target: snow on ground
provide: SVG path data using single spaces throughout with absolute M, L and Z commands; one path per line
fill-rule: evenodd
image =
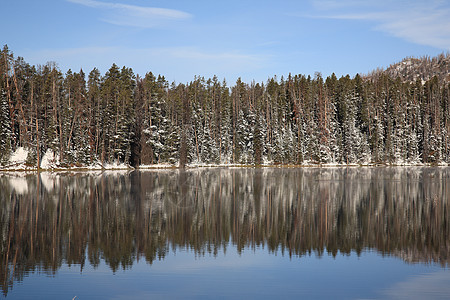
M 47 149 L 47 150 L 43 157 L 42 156 L 40 167 L 44 169 L 50 169 L 57 168 L 57 167 L 59 164 L 59 155 L 54 153 L 53 150 L 49 149 Z
M 111 170 L 128 170 L 133 168 L 127 164 L 114 162 L 115 163 L 107 163 L 102 165 L 98 160 L 89 165 L 74 167 L 64 168 L 60 166 L 60 159 L 59 154 L 55 153 L 49 148 L 41 159 L 40 164 L 40 168 L 44 170 L 68 170 L 72 171 L 80 170 L 104 170 L 102 169 Z M 19 170 L 37 170 L 36 166 L 32 166 L 26 165 L 26 161 L 30 151 L 20 146 L 14 153 L 12 153 L 6 165 L 0 165 L 0 170 L 12 170 L 10 171 Z
M 60 163 L 59 155 L 48 149 L 42 158 L 40 167 L 44 170 L 60 170 L 75 171 L 79 170 L 84 171 L 122 170 L 127 171 L 135 169 L 127 164 L 117 162 L 111 163 L 106 163 L 102 165 L 100 161 L 96 161 L 89 165 L 75 167 L 63 168 L 59 165 Z M 27 166 L 25 163 L 30 151 L 20 146 L 14 153 L 12 153 L 7 165 L 0 166 L 1 170 L 12 170 L 31 171 L 36 170 L 36 166 Z M 367 162 L 360 164 L 345 164 L 333 163 L 319 164 L 316 162 L 306 161 L 301 165 L 274 165 L 272 161 L 264 160 L 263 164 L 259 167 L 274 167 L 285 168 L 308 167 L 338 168 L 341 167 L 373 167 L 378 165 L 373 163 Z M 256 167 L 251 164 L 233 164 L 224 162 L 216 164 L 210 164 L 198 162 L 185 165 L 188 168 L 209 168 L 220 167 L 229 168 Z M 180 166 L 166 163 L 141 165 L 137 168 L 140 170 L 163 170 L 176 169 Z M 382 166 L 425 166 L 430 165 L 416 161 L 410 162 L 398 161 L 397 163 L 391 164 L 382 164 Z M 441 162 L 437 166 L 449 166 L 448 163 Z M 22 184 L 18 182 L 17 190 L 21 190 L 18 186 Z
M 7 165 L 3 167 L 5 167 L 5 169 L 9 169 L 22 170 L 28 169 L 28 168 L 25 164 L 29 151 L 22 147 L 18 147 L 15 152 L 12 153 L 9 160 Z
M 163 164 L 157 164 L 141 165 L 140 164 L 139 169 L 164 169 L 170 168 L 174 168 L 178 167 L 170 164 L 165 164 L 161 163 Z
M 24 149 L 23 147 L 19 147 L 11 156 L 9 161 L 12 163 L 25 163 L 26 160 L 28 156 L 29 151 Z
M 122 163 L 118 163 L 117 161 L 113 163 L 105 163 L 103 166 L 104 169 L 113 170 L 127 170 L 131 168 L 129 165 Z

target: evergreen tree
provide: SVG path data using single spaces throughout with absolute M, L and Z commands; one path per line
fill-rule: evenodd
M 220 82 L 216 76 L 208 79 L 197 76 L 188 84 L 168 84 L 163 76 L 147 73 L 143 79 L 136 77 L 131 69 L 113 64 L 103 77 L 95 67 L 90 73 L 86 81 L 84 71 L 74 72 L 69 70 L 63 75 L 55 63 L 50 62 L 42 66 L 30 66 L 20 57 L 16 58 L 6 45 L 0 52 L 0 160 L 4 165 L 11 152 L 22 146 L 31 152 L 27 163 L 38 166 L 43 155 L 49 150 L 60 157 L 62 166 L 94 164 L 98 160 L 103 163 L 122 162 L 133 165 L 163 163 L 177 164 L 182 167 L 189 163 L 231 163 L 258 164 L 265 162 L 284 164 L 311 162 L 316 163 L 363 163 L 398 164 L 423 162 L 433 164 L 450 163 L 450 86 L 442 74 L 432 77 L 432 68 L 425 67 L 427 75 L 412 82 L 404 81 L 410 74 L 404 70 L 375 72 L 366 76 L 344 76 L 339 79 L 333 74 L 324 80 L 318 72 L 315 77 L 299 75 L 278 78 L 274 76 L 265 83 L 245 83 L 239 78 L 232 87 L 227 87 L 226 81 Z M 430 65 L 448 60 L 448 55 L 434 59 L 418 60 Z
M 89 104 L 90 109 L 89 126 L 89 130 L 88 134 L 91 153 L 89 155 L 91 162 L 98 160 L 100 156 L 101 142 L 100 138 L 102 130 L 102 116 L 103 112 L 101 98 L 101 76 L 99 71 L 96 67 L 88 74 L 87 91 L 87 100 Z
M 0 163 L 5 163 L 9 158 L 12 149 L 11 148 L 12 134 L 10 126 L 9 113 L 9 109 L 6 97 L 6 93 L 3 91 L 1 91 L 0 96 Z
M 121 83 L 120 80 L 120 71 L 117 65 L 113 64 L 103 78 L 101 86 L 102 100 L 101 111 L 102 109 L 102 129 L 100 137 L 101 152 L 100 156 L 102 164 L 115 161 L 118 157 L 114 155 L 121 153 L 117 142 L 119 142 L 119 136 L 117 133 L 119 126 L 120 98 L 119 96 Z

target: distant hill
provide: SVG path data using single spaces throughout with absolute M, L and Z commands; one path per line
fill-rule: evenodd
M 378 68 L 365 76 L 365 78 L 377 77 L 382 73 L 386 74 L 393 78 L 399 77 L 404 81 L 414 82 L 418 79 L 424 82 L 436 75 L 441 82 L 450 82 L 450 53 L 444 54 L 443 53 L 435 57 L 424 56 L 420 58 L 408 57 L 397 63 L 392 64 L 385 69 L 382 68 Z
M 395 78 L 400 76 L 405 81 L 415 81 L 418 79 L 424 81 L 431 79 L 435 75 L 442 81 L 450 82 L 450 53 L 445 54 L 441 54 L 435 57 L 429 58 L 431 57 L 426 56 L 419 58 L 408 57 L 404 59 L 400 62 L 390 65 L 384 72 L 390 76 Z M 377 73 L 381 71 L 379 70 L 374 72 Z

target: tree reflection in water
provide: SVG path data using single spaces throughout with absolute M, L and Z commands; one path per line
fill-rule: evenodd
M 335 255 L 354 251 L 358 254 L 367 249 L 402 258 L 406 262 L 438 263 L 448 267 L 450 250 L 449 232 L 450 168 L 378 168 L 232 169 L 213 169 L 174 170 L 91 173 L 56 173 L 23 174 L 5 173 L 0 176 L 0 247 L 1 255 L 0 278 L 2 291 L 6 296 L 14 281 L 21 281 L 28 273 L 38 271 L 54 275 L 63 264 L 84 266 L 86 262 L 95 267 L 103 260 L 113 270 L 130 268 L 137 259 L 143 258 L 151 264 L 155 259 L 163 259 L 169 251 L 184 248 L 193 249 L 197 255 L 214 254 L 227 251 L 227 247 L 235 247 L 239 253 L 247 247 L 265 246 L 270 253 L 280 252 L 284 255 L 300 256 L 314 252 L 320 255 L 325 252 Z

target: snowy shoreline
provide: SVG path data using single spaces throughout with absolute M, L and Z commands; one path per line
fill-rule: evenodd
M 92 171 L 131 170 L 158 170 L 160 169 L 167 170 L 171 169 L 176 170 L 181 168 L 177 165 L 167 164 L 161 164 L 141 165 L 136 168 L 124 163 L 110 163 L 102 164 L 98 161 L 90 165 L 86 165 L 65 167 L 59 164 L 59 156 L 50 150 L 47 151 L 41 160 L 40 168 L 27 164 L 28 151 L 21 147 L 13 153 L 6 165 L 0 165 L 0 171 L 4 172 L 11 171 L 20 171 L 27 172 L 46 171 L 50 172 L 65 171 Z M 351 164 L 336 164 L 330 163 L 322 164 L 314 162 L 306 162 L 300 165 L 292 164 L 275 164 L 268 162 L 259 165 L 249 164 L 238 164 L 224 163 L 214 164 L 192 163 L 186 165 L 185 169 L 206 168 L 295 168 L 346 168 L 350 167 L 354 168 L 361 167 L 448 167 L 448 163 L 433 164 L 417 163 L 403 163 L 387 164 L 373 163 Z
M 449 167 L 449 164 L 365 164 L 361 165 L 355 164 L 312 164 L 291 165 L 275 164 L 249 165 L 247 164 L 189 164 L 183 169 L 196 169 L 221 168 L 293 168 L 322 168 L 326 169 L 339 168 L 383 168 L 408 167 L 412 168 L 433 167 Z M 169 170 L 178 170 L 182 169 L 181 167 L 167 164 L 143 165 L 138 167 L 133 167 L 129 165 L 122 164 L 118 165 L 114 164 L 108 164 L 103 166 L 99 164 L 97 165 L 74 167 L 62 167 L 40 168 L 39 170 L 35 167 L 21 165 L 17 166 L 0 166 L 0 172 L 79 172 L 102 171 L 146 171 Z

